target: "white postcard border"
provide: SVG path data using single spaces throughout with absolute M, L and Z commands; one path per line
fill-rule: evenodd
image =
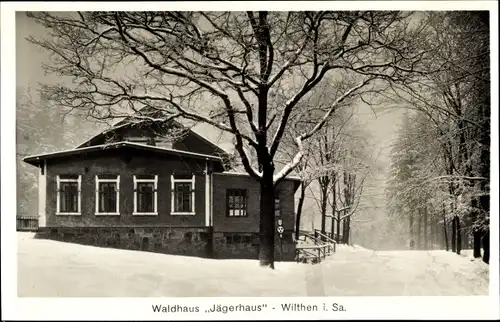
M 284 2 L 245 2 L 245 8 L 238 2 L 161 2 L 122 2 L 118 3 L 102 2 L 71 2 L 1 3 L 1 147 L 1 206 L 2 314 L 2 319 L 13 320 L 23 319 L 30 320 L 48 319 L 59 320 L 67 319 L 90 320 L 96 319 L 151 320 L 175 319 L 180 320 L 198 319 L 217 320 L 240 319 L 348 319 L 352 318 L 365 319 L 493 319 L 499 317 L 499 256 L 498 155 L 498 10 L 496 1 L 356 1 L 316 2 L 312 1 Z M 77 299 L 17 298 L 17 256 L 15 224 L 16 200 L 16 169 L 15 76 L 15 11 L 44 10 L 70 11 L 79 10 L 117 10 L 117 5 L 124 10 L 232 10 L 241 10 L 265 8 L 273 10 L 304 10 L 332 8 L 346 10 L 364 9 L 439 10 L 491 10 L 491 47 L 492 93 L 491 173 L 492 179 L 491 229 L 490 296 L 440 297 L 356 297 L 320 298 L 309 297 L 273 298 L 81 298 Z M 344 312 L 282 312 L 279 306 L 285 303 L 297 303 L 323 305 L 319 303 L 339 303 L 348 309 Z M 265 304 L 272 308 L 257 313 L 239 312 L 205 314 L 203 310 L 214 305 Z M 197 306 L 204 309 L 198 314 L 176 313 L 154 313 L 151 306 L 155 304 Z

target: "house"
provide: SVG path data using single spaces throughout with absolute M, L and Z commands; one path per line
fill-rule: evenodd
M 38 187 L 39 237 L 100 246 L 215 258 L 257 258 L 259 243 L 260 184 L 246 174 L 233 172 L 227 161 L 229 157 L 228 152 L 188 128 L 183 128 L 178 122 L 158 123 L 152 121 L 133 123 L 121 122 L 111 130 L 99 133 L 74 149 L 26 157 L 23 161 L 39 168 Z M 295 246 L 293 238 L 295 215 L 294 194 L 300 183 L 300 179 L 291 177 L 282 181 L 276 189 L 276 221 L 281 220 L 284 230 L 281 248 L 278 233 L 276 237 L 276 259 L 294 260 Z

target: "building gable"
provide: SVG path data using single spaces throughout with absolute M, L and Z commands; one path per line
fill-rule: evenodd
M 221 157 L 224 159 L 228 158 L 230 153 L 191 129 L 174 120 L 166 122 L 158 122 L 148 121 L 134 122 L 123 120 L 112 126 L 112 128 L 101 132 L 78 146 L 80 148 L 119 142 L 130 142 L 160 147 L 216 156 Z

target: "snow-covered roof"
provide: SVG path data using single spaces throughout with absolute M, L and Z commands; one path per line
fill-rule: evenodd
M 226 131 L 224 131 L 212 125 L 207 123 L 200 122 L 190 128 L 191 132 L 203 138 L 213 145 L 214 145 L 230 155 L 235 152 L 235 148 L 233 143 L 233 139 L 234 135 Z
M 180 150 L 147 145 L 131 142 L 123 141 L 119 142 L 101 145 L 60 151 L 30 156 L 23 159 L 24 162 L 37 166 L 42 160 L 50 159 L 67 156 L 76 155 L 83 153 L 99 151 L 110 149 L 125 148 L 125 147 L 149 151 L 164 154 L 183 156 L 199 159 L 212 160 L 222 162 L 222 158 L 215 156 L 196 153 Z
M 178 125 L 186 128 L 193 133 L 224 152 L 230 155 L 234 152 L 233 135 L 210 124 L 202 122 L 194 123 L 193 125 L 193 121 L 185 120 L 181 118 L 177 118 L 171 121 Z M 94 139 L 104 134 L 128 125 L 127 119 L 132 118 L 132 116 L 120 118 L 111 125 L 111 127 L 100 132 L 78 145 L 76 148 L 81 148 Z

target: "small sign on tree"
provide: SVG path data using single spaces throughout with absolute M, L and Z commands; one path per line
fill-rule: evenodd
M 282 221 L 280 220 L 276 229 L 279 234 L 280 240 L 280 261 L 282 261 L 283 251 L 283 239 L 284 227 L 280 224 L 282 224 Z
M 284 233 L 284 227 L 282 226 L 278 226 L 277 228 L 277 232 L 280 234 L 280 238 L 282 238 L 282 234 Z

